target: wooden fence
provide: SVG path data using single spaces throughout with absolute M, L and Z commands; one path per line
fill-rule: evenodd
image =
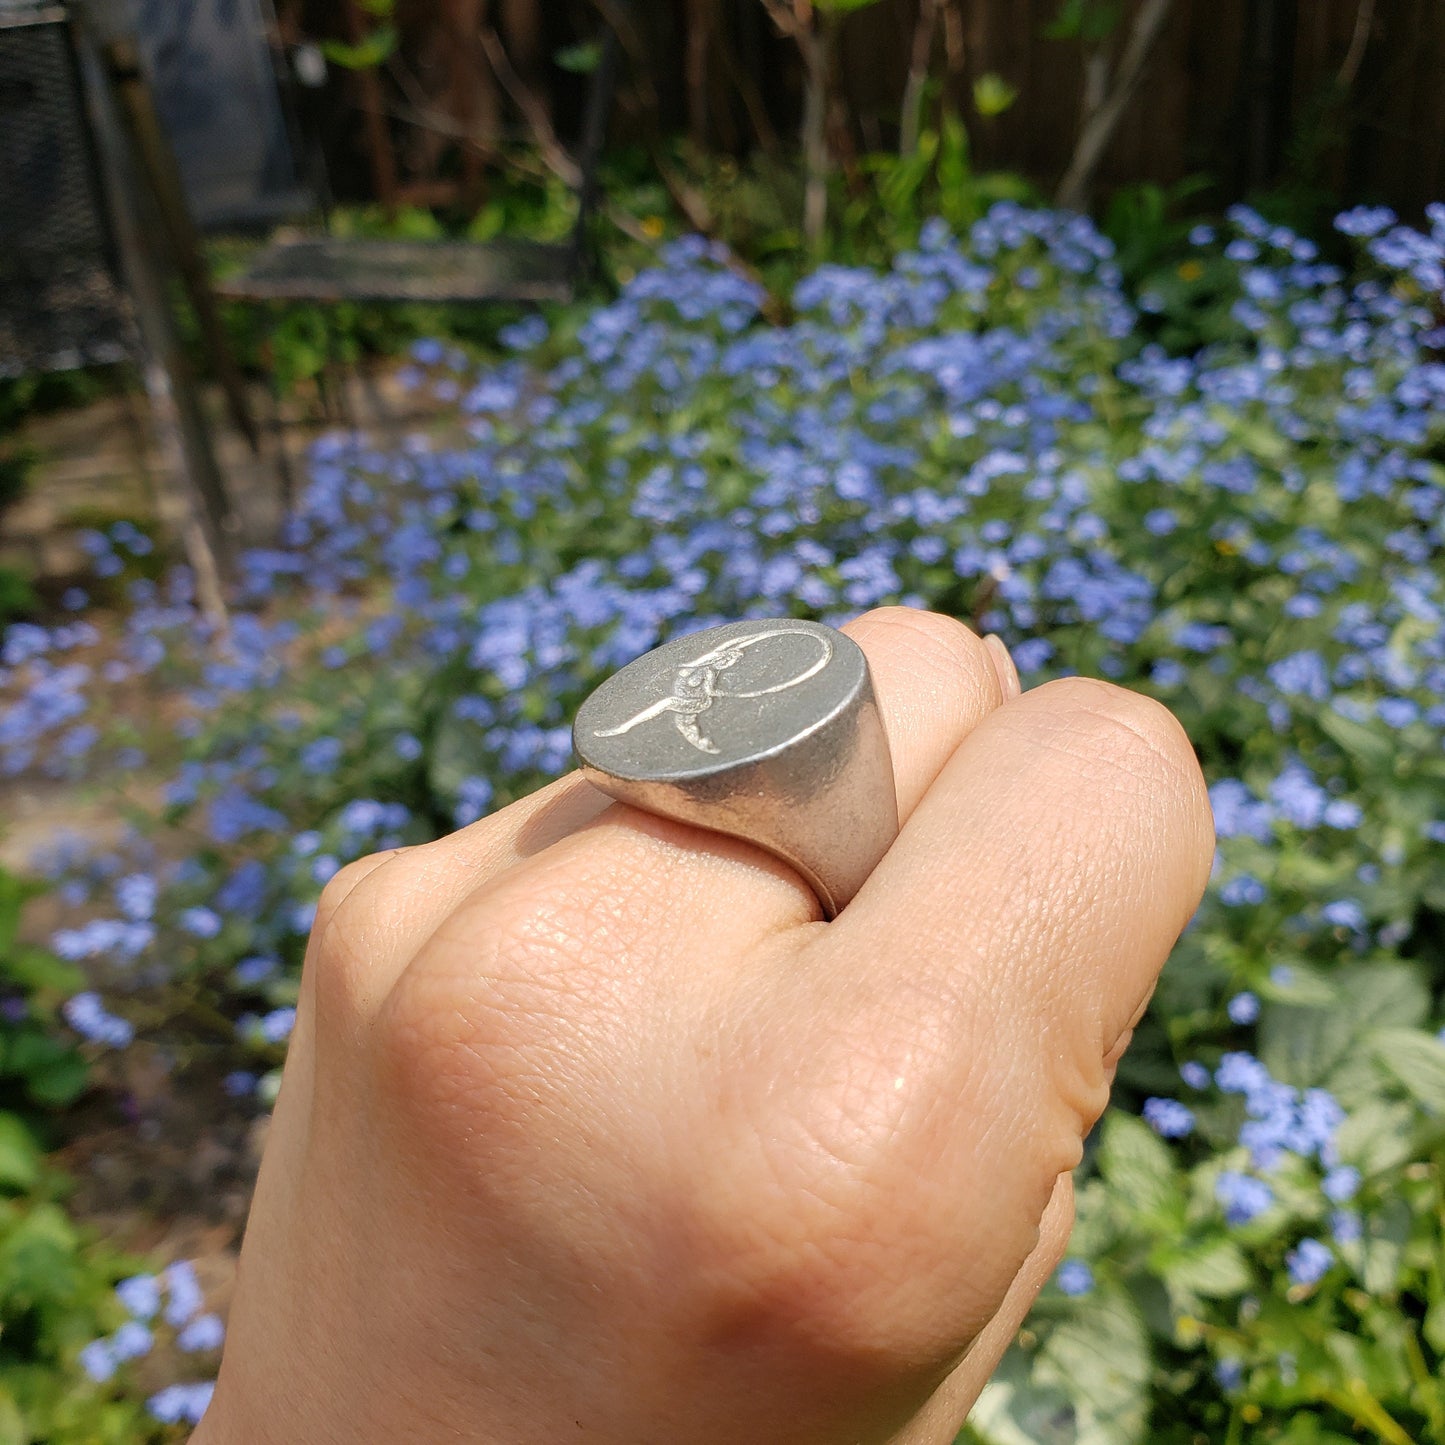
M 1167 184 L 1191 175 L 1209 175 L 1221 199 L 1295 181 L 1343 201 L 1384 201 L 1415 217 L 1430 200 L 1445 199 L 1445 0 L 1175 0 L 1140 87 L 1115 131 L 1097 178 L 1103 187 L 1142 179 Z M 634 83 L 620 126 L 687 133 L 707 147 L 735 152 L 794 135 L 803 101 L 798 51 L 775 32 L 761 0 L 630 0 L 495 0 L 396 0 L 409 89 L 393 112 L 393 135 L 413 180 L 426 182 L 418 170 L 443 165 L 444 142 L 420 143 L 397 116 L 415 112 L 418 85 L 462 128 L 481 128 L 482 149 L 527 117 L 491 66 L 476 30 L 494 27 L 537 108 L 560 114 L 559 133 L 575 103 L 576 79 L 551 63 L 555 51 L 586 34 L 598 11 L 624 15 L 631 38 Z M 934 75 L 966 120 L 979 165 L 1022 171 L 1048 189 L 1064 174 L 1079 132 L 1085 85 L 1081 44 L 1045 35 L 1063 0 L 934 0 L 944 18 L 932 48 Z M 895 145 L 920 0 L 884 0 L 847 18 L 839 39 L 835 136 L 860 148 Z M 355 35 L 357 0 L 280 0 L 289 37 Z M 1002 114 L 983 118 L 972 105 L 974 83 L 995 74 L 1017 90 L 1017 101 Z M 1115 47 L 1145 0 L 1127 0 Z M 337 124 L 336 135 L 355 134 L 356 126 Z

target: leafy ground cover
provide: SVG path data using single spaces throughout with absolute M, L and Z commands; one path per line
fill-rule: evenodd
M 885 268 L 822 265 L 798 284 L 782 321 L 763 320 L 761 292 L 716 246 L 682 240 L 590 314 L 509 327 L 510 359 L 480 367 L 439 341 L 414 346 L 409 379 L 457 408 L 457 428 L 387 451 L 338 433 L 314 449 L 305 497 L 277 547 L 251 552 L 228 633 L 201 618 L 185 570 L 134 576 L 151 539 L 121 525 L 89 539 L 98 576 L 131 580 L 122 622 L 74 621 L 12 627 L 4 639 L 0 769 L 88 777 L 130 796 L 131 830 L 115 849 L 62 839 L 42 864 L 69 912 L 50 948 L 89 981 L 61 1007 L 89 1059 L 144 1048 L 229 1062 L 225 1088 L 247 1110 L 272 1098 L 292 1022 L 301 952 L 321 887 L 349 858 L 469 822 L 566 768 L 572 711 L 599 676 L 670 635 L 741 616 L 788 613 L 834 621 L 890 600 L 940 608 L 1004 635 L 1028 679 L 1085 671 L 1147 690 L 1173 706 L 1198 744 L 1221 834 L 1215 884 L 1170 965 L 1085 1164 L 1074 1247 L 970 1427 L 992 1445 L 1445 1439 L 1445 1045 L 1440 1036 L 1445 975 L 1445 208 L 1427 235 L 1367 209 L 1339 219 L 1358 252 L 1352 272 L 1321 259 L 1312 243 L 1241 208 L 1219 232 L 1197 228 L 1178 280 L 1208 275 L 1213 343 L 1189 355 L 1165 350 L 1178 302 L 1165 282 L 1129 298 L 1108 242 L 1083 218 L 1001 203 L 960 235 L 935 223 Z M 133 1397 L 128 1323 L 116 1318 L 90 1340 L 54 1335 L 48 1358 L 101 1408 Z M 143 1331 L 175 1301 L 154 1282 L 127 1285 L 117 1302 Z M 205 1405 L 202 1381 L 151 1399 L 152 1415 L 182 1419 Z

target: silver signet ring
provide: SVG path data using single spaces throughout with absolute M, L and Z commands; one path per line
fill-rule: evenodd
M 898 816 L 891 756 L 864 653 L 849 637 L 821 623 L 787 620 L 735 622 L 676 639 L 634 660 L 601 684 L 582 704 L 573 727 L 574 747 L 584 776 L 598 789 L 642 810 L 748 840 L 792 865 L 815 891 L 828 918 L 834 916 L 851 900 L 898 834 Z

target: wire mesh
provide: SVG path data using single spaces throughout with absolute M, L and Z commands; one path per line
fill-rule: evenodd
M 27 14 L 11 0 L 0 0 L 0 377 L 36 370 L 55 370 L 122 359 L 132 352 L 126 301 L 117 283 L 99 186 L 93 168 L 83 101 L 72 60 L 66 25 L 51 6 Z

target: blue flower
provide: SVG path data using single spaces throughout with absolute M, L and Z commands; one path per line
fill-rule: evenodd
M 1334 1263 L 1334 1255 L 1328 1246 L 1312 1238 L 1301 1239 L 1298 1246 L 1286 1253 L 1286 1265 L 1290 1279 L 1298 1286 L 1312 1286 L 1320 1280 Z
M 79 1352 L 78 1359 L 81 1367 L 92 1380 L 98 1383 L 109 1381 L 115 1374 L 119 1361 L 114 1351 L 112 1342 L 108 1339 L 97 1339 L 84 1346 Z
M 1260 1004 L 1256 994 L 1246 991 L 1235 995 L 1228 1001 L 1227 1012 L 1231 1021 L 1239 1025 L 1251 1025 L 1259 1018 Z
M 260 1033 L 267 1042 L 274 1044 L 280 1044 L 288 1039 L 294 1027 L 296 1015 L 295 1007 L 282 1007 L 267 1013 L 260 1021 Z
M 116 901 L 125 917 L 137 922 L 149 920 L 153 916 L 158 890 L 155 878 L 146 874 L 133 874 L 120 879 L 115 886 Z
M 116 1287 L 115 1292 L 120 1301 L 133 1317 L 143 1321 L 152 1319 L 160 1309 L 161 1300 L 160 1285 L 156 1277 L 147 1273 L 123 1279 Z
M 1228 1359 L 1218 1361 L 1214 1368 L 1214 1376 L 1221 1387 L 1228 1392 L 1237 1391 L 1243 1384 L 1244 1372 L 1242 1364 L 1237 1360 Z
M 1257 798 L 1245 784 L 1239 780 L 1226 778 L 1215 783 L 1208 791 L 1213 810 L 1217 835 L 1224 839 L 1241 836 L 1250 837 L 1262 842 L 1269 842 L 1272 836 L 1272 814 L 1267 804 Z
M 198 1424 L 207 1410 L 214 1391 L 214 1382 L 200 1382 L 189 1384 L 175 1384 L 168 1386 L 149 1398 L 147 1408 L 154 1418 L 165 1424 L 187 1423 Z
M 1362 1222 L 1359 1215 L 1353 1211 L 1340 1209 L 1332 1212 L 1330 1216 L 1331 1231 L 1338 1244 L 1350 1244 L 1359 1240 L 1363 1232 Z
M 1078 1297 L 1091 1293 L 1095 1285 L 1093 1271 L 1087 1262 L 1079 1259 L 1067 1259 L 1060 1264 L 1056 1273 L 1056 1284 L 1060 1291 L 1067 1296 Z
M 86 991 L 72 997 L 62 1007 L 62 1015 L 74 1030 L 89 1041 L 117 1048 L 126 1048 L 134 1039 L 134 1028 L 129 1022 L 108 1013 L 104 1008 L 97 993 Z
M 192 1264 L 187 1261 L 179 1261 L 168 1266 L 163 1275 L 168 1297 L 164 1312 L 166 1322 L 176 1328 L 184 1327 L 198 1312 L 204 1303 L 204 1296 Z
M 1211 1076 L 1207 1067 L 1198 1061 L 1189 1060 L 1180 1065 L 1179 1072 L 1182 1080 L 1191 1088 L 1202 1091 L 1210 1086 Z
M 1227 881 L 1220 889 L 1220 899 L 1229 906 L 1252 906 L 1264 902 L 1268 895 L 1265 886 L 1256 878 L 1248 874 L 1241 874 Z
M 202 939 L 211 939 L 216 937 L 222 929 L 222 919 L 214 910 L 201 906 L 184 909 L 178 916 L 177 924 L 183 931 Z
M 1284 696 L 1303 696 L 1316 701 L 1323 701 L 1331 695 L 1329 669 L 1322 656 L 1315 650 L 1304 650 L 1292 654 L 1270 665 L 1267 671 L 1268 678 Z
M 1366 238 L 1375 236 L 1387 230 L 1396 223 L 1396 215 L 1390 208 L 1381 206 L 1373 207 L 1361 205 L 1340 213 L 1335 218 L 1335 228 L 1343 234 L 1354 237 Z
M 1338 1165 L 1328 1171 L 1322 1182 L 1321 1189 L 1325 1196 L 1336 1204 L 1343 1204 L 1352 1199 L 1360 1187 L 1361 1177 L 1359 1170 L 1350 1165 Z
M 232 977 L 240 988 L 253 988 L 276 974 L 280 967 L 279 960 L 273 957 L 256 955 L 243 959 L 233 968 Z
M 154 1343 L 152 1332 L 144 1324 L 137 1320 L 126 1321 L 119 1327 L 111 1338 L 112 1351 L 116 1359 L 123 1362 L 139 1358 L 149 1353 Z
M 489 780 L 479 776 L 472 776 L 463 780 L 458 789 L 458 799 L 453 814 L 453 819 L 457 827 L 464 827 L 477 820 L 484 815 L 490 805 L 493 795 L 493 789 Z
M 313 740 L 302 748 L 299 757 L 300 766 L 307 774 L 325 776 L 334 772 L 340 763 L 343 753 L 343 746 L 339 739 L 328 735 Z
M 1162 1137 L 1170 1140 L 1186 1137 L 1194 1130 L 1195 1120 L 1192 1110 L 1177 1100 L 1164 1097 L 1150 1097 L 1143 1103 L 1142 1118 Z
M 219 1349 L 224 1340 L 225 1330 L 220 1317 L 215 1314 L 203 1314 L 193 1319 L 179 1333 L 176 1340 L 178 1348 L 186 1352 L 203 1352 Z
M 1363 932 L 1367 925 L 1367 919 L 1362 907 L 1355 899 L 1339 899 L 1326 904 L 1321 910 L 1321 915 L 1325 922 L 1333 926 L 1347 929 L 1357 932 Z
M 1216 1198 L 1224 1206 L 1226 1222 L 1233 1227 L 1248 1223 L 1266 1211 L 1274 1202 L 1273 1192 L 1265 1182 L 1257 1178 L 1234 1171 L 1223 1171 L 1216 1182 Z

